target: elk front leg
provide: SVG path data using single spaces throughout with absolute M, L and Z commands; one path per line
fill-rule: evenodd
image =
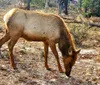
M 45 66 L 47 70 L 51 70 L 51 68 L 49 68 L 48 63 L 48 43 L 46 42 L 44 42 L 44 54 L 45 62 Z
M 62 67 L 61 67 L 59 59 L 58 52 L 57 52 L 55 43 L 51 42 L 49 42 L 50 47 L 53 53 L 56 58 L 58 66 L 60 72 L 63 73 Z

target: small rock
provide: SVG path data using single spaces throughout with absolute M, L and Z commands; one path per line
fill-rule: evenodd
M 49 81 L 54 82 L 56 81 L 56 79 L 52 79 Z

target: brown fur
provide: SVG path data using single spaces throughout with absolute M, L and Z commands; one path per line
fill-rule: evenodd
M 7 35 L 6 33 L 5 37 L 0 40 L 0 47 L 6 42 L 9 40 L 10 40 L 9 44 L 8 44 L 10 60 L 10 63 L 13 68 L 15 68 L 15 66 L 13 54 L 13 48 L 19 38 L 22 37 L 26 39 L 26 40 L 35 41 L 40 41 L 44 42 L 44 49 L 45 63 L 45 67 L 48 69 L 50 69 L 48 65 L 47 59 L 48 57 L 48 47 L 49 45 L 51 49 L 56 58 L 58 65 L 59 71 L 62 72 L 63 72 L 61 65 L 60 65 L 58 53 L 56 49 L 56 43 L 60 44 L 59 45 L 59 48 L 63 56 L 63 60 L 66 73 L 67 76 L 69 76 L 71 71 L 72 67 L 74 64 L 77 58 L 77 53 L 78 55 L 79 51 L 76 51 L 75 46 L 70 33 L 64 21 L 59 16 L 52 14 L 39 13 L 37 12 L 31 11 L 27 11 L 20 9 L 16 8 L 11 10 L 4 16 L 5 26 L 7 30 Z M 69 53 L 69 49 L 71 48 L 72 54 Z

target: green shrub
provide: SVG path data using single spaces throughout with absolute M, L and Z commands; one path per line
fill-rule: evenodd
M 100 0 L 79 0 L 78 4 L 79 2 L 79 7 L 84 9 L 84 15 L 89 17 L 92 16 L 96 16 L 100 17 Z M 81 3 L 80 4 L 80 2 L 81 2 Z
M 45 0 L 32 0 L 31 2 L 31 6 L 38 8 L 44 8 L 45 4 Z
M 82 41 L 86 40 L 88 37 L 88 29 L 89 31 L 88 26 L 84 25 L 75 25 L 77 24 L 73 25 L 70 27 L 71 34 L 74 36 L 74 40 L 77 45 L 82 45 Z

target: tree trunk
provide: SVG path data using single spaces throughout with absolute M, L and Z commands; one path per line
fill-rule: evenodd
M 65 5 L 65 14 L 68 15 L 68 0 L 63 0 Z
M 31 0 L 24 0 L 24 3 L 26 3 L 26 7 L 25 8 L 26 10 L 30 10 L 30 6 Z
M 49 6 L 49 4 L 50 0 L 45 0 L 45 8 L 48 8 Z
M 80 0 L 79 4 L 80 2 L 80 11 L 82 8 L 82 4 L 83 0 Z

